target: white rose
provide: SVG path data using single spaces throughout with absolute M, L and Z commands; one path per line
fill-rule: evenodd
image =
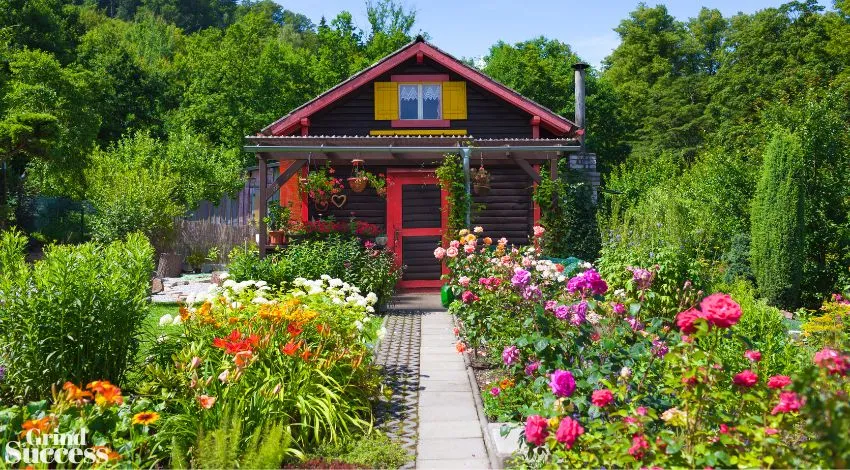
M 167 325 L 172 324 L 173 320 L 173 319 L 172 315 L 166 313 L 166 314 L 162 315 L 159 320 L 159 326 L 163 327 Z

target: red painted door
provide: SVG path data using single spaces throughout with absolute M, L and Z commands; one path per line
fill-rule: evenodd
M 442 263 L 435 259 L 433 253 L 434 249 L 441 244 L 446 222 L 446 215 L 443 209 L 446 204 L 446 195 L 441 191 L 433 170 L 416 169 L 412 170 L 398 169 L 389 169 L 387 173 L 387 230 L 388 244 L 394 251 L 397 263 L 406 267 L 403 277 L 398 286 L 404 288 L 417 288 L 440 287 L 442 283 L 440 277 L 443 272 Z

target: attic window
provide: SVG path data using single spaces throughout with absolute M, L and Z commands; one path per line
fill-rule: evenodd
M 441 107 L 442 85 L 438 83 L 422 83 L 420 84 L 399 84 L 399 118 L 403 120 L 432 120 L 441 119 Z

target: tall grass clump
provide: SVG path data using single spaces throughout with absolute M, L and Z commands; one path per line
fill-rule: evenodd
M 52 385 L 60 385 L 67 380 L 80 384 L 105 379 L 119 384 L 138 346 L 137 334 L 148 309 L 149 282 L 153 267 L 153 248 L 143 235 L 131 234 L 124 240 L 107 244 L 89 243 L 78 245 L 50 245 L 43 258 L 31 265 L 25 261 L 26 237 L 19 232 L 10 231 L 0 234 L 0 354 L 0 361 L 6 369 L 6 376 L 0 384 L 0 392 L 5 398 L 20 402 L 47 396 Z

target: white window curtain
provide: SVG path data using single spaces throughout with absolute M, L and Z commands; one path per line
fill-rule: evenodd
M 418 100 L 418 87 L 414 85 L 401 86 L 399 91 L 400 95 L 400 99 L 403 101 L 414 101 Z
M 432 101 L 439 100 L 440 96 L 441 86 L 439 85 L 423 85 L 423 99 L 427 101 Z

